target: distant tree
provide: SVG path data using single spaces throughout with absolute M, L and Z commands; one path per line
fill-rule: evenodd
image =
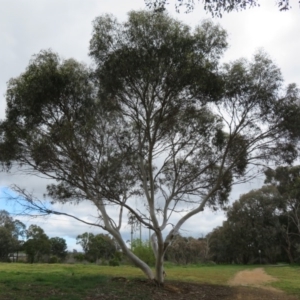
M 50 254 L 59 258 L 62 260 L 67 256 L 67 244 L 65 239 L 58 237 L 52 237 L 54 238 L 50 238 L 49 243 L 50 241 Z
M 15 244 L 16 240 L 12 238 L 11 231 L 10 231 L 6 228 L 2 226 L 0 226 L 0 261 L 8 261 L 8 254 L 14 251 L 15 247 Z
M 23 247 L 26 254 L 27 254 L 28 260 L 31 263 L 33 263 L 41 260 L 42 256 L 50 254 L 51 248 L 50 242 L 48 236 L 47 236 L 42 228 L 36 225 L 30 225 L 27 231 L 26 230 L 27 239 Z
M 14 251 L 15 253 L 16 251 L 16 256 L 15 258 L 17 262 L 19 257 L 19 252 L 23 250 L 23 248 L 26 236 L 26 228 L 25 224 L 18 220 L 14 220 L 13 222 L 14 228 L 13 233 L 12 231 L 13 236 L 16 240 L 16 245 Z
M 235 247 L 235 243 L 233 243 L 231 226 L 230 228 L 227 221 L 225 221 L 222 226 L 219 226 L 209 233 L 210 237 L 210 250 L 209 255 L 211 259 L 217 263 L 226 263 L 230 264 L 234 262 L 238 263 L 243 260 L 241 257 L 242 253 L 238 249 L 238 247 Z
M 279 213 L 277 209 L 282 200 L 277 190 L 270 186 L 265 186 L 260 189 L 251 191 L 248 193 L 241 196 L 239 200 L 234 203 L 227 213 L 229 226 L 234 227 L 235 232 L 239 235 L 234 237 L 238 245 L 240 241 L 240 251 L 243 253 L 249 253 L 248 258 L 250 261 L 250 258 L 258 259 L 258 254 L 260 249 L 265 259 L 271 263 L 275 263 L 280 253 L 280 233 L 281 227 L 279 217 Z M 249 262 L 244 259 L 244 263 Z
M 280 256 L 281 252 L 281 226 L 279 212 L 277 208 L 281 205 L 282 199 L 275 187 L 269 186 L 265 186 L 258 190 L 254 190 L 246 194 L 242 195 L 238 201 L 234 202 L 232 206 L 228 209 L 227 215 L 228 219 L 224 222 L 222 226 L 213 231 L 211 235 L 211 250 L 215 258 L 219 262 L 231 262 L 230 260 L 240 263 L 246 264 L 254 260 L 258 260 L 260 250 L 264 260 L 274 264 Z
M 87 253 L 89 249 L 89 246 L 91 238 L 95 235 L 94 234 L 86 232 L 82 234 L 77 236 L 76 239 L 76 244 L 79 244 L 82 248 L 85 253 Z
M 32 59 L 27 68 L 20 76 L 9 81 L 6 97 L 7 101 L 6 119 L 0 123 L 0 160 L 6 169 L 17 163 L 22 167 L 17 169 L 26 174 L 46 177 L 52 180 L 47 188 L 48 200 L 38 199 L 20 187 L 13 187 L 20 194 L 13 200 L 21 202 L 30 214 L 62 214 L 78 220 L 79 216 L 71 215 L 68 210 L 57 211 L 51 203 L 56 203 L 85 205 L 86 201 L 94 206 L 98 218 L 94 223 L 81 219 L 83 223 L 100 227 L 111 235 L 121 247 L 123 253 L 151 279 L 160 284 L 164 282 L 163 267 L 165 253 L 183 225 L 192 217 L 198 215 L 208 206 L 216 209 L 223 206 L 228 199 L 232 185 L 250 180 L 255 174 L 251 170 L 261 171 L 267 162 L 291 163 L 297 158 L 300 127 L 299 91 L 294 84 L 284 87 L 280 70 L 264 52 L 258 52 L 251 61 L 241 59 L 221 66 L 220 59 L 227 46 L 225 30 L 207 20 L 193 30 L 188 26 L 166 14 L 139 11 L 129 13 L 128 21 L 120 23 L 114 17 L 106 15 L 96 19 L 90 46 L 90 54 L 94 61 L 94 70 L 71 59 L 62 61 L 57 54 L 50 51 L 43 51 Z M 122 226 L 131 216 L 150 230 L 152 248 L 156 259 L 154 271 L 131 251 L 122 236 Z
M 14 230 L 13 219 L 9 214 L 8 212 L 4 210 L 0 210 L 0 226 L 4 227 L 10 230 L 11 231 L 13 231 Z
M 77 244 L 81 245 L 84 251 L 86 259 L 87 259 L 94 262 L 101 258 L 107 260 L 113 257 L 116 251 L 116 246 L 114 241 L 109 235 L 105 234 L 99 234 L 95 235 L 92 233 L 88 233 L 86 232 L 81 235 L 78 235 L 76 239 L 77 240 Z
M 282 231 L 286 244 L 285 249 L 289 257 L 291 263 L 293 263 L 295 255 L 291 254 L 294 252 L 293 249 L 300 249 L 300 166 L 292 166 L 288 167 L 278 167 L 274 170 L 270 168 L 265 171 L 266 178 L 265 183 L 271 184 L 275 186 L 280 194 L 283 200 L 280 207 L 277 208 L 281 210 L 282 227 Z M 300 258 L 300 252 L 296 255 Z
M 207 245 L 205 239 L 198 239 L 191 237 L 184 237 L 178 234 L 169 248 L 166 254 L 167 260 L 174 262 L 178 264 L 193 264 L 205 261 L 207 257 L 206 249 Z
M 201 243 L 201 250 L 200 254 L 203 262 L 207 262 L 211 260 L 210 254 L 211 238 L 210 234 L 208 234 L 204 237 L 198 238 L 198 239 Z
M 18 239 L 24 240 L 24 239 L 26 235 L 26 228 L 25 224 L 18 220 L 14 220 L 13 223 L 13 233 L 14 237 L 16 237 Z
M 182 7 L 186 13 L 192 12 L 195 7 L 197 2 L 202 2 L 203 8 L 213 16 L 222 17 L 222 13 L 228 13 L 232 11 L 238 11 L 243 10 L 257 6 L 259 6 L 260 1 L 250 0 L 202 0 L 204 1 L 196 0 L 174 0 L 175 4 L 175 8 L 178 13 Z M 166 0 L 144 0 L 148 8 L 152 9 L 156 12 L 161 12 L 165 11 L 170 2 Z M 281 0 L 279 1 L 274 1 L 278 7 L 280 11 L 285 11 L 291 9 L 290 0 Z
M 10 216 L 8 212 L 4 210 L 0 210 L 0 260 L 6 261 L 8 260 L 8 256 L 10 253 L 17 252 L 20 250 L 21 246 L 21 242 L 19 240 L 19 236 L 23 237 L 24 235 L 25 225 L 21 222 L 19 220 L 15 220 Z

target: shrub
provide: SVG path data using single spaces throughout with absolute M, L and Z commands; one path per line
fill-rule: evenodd
M 121 262 L 123 258 L 123 253 L 120 251 L 116 251 L 114 254 L 114 259 L 119 260 L 117 261 Z
M 133 253 L 150 266 L 154 266 L 155 264 L 155 257 L 151 246 L 148 240 L 144 241 L 142 241 L 139 239 L 135 239 L 132 243 L 131 248 Z
M 80 262 L 81 262 L 85 259 L 85 255 L 82 253 L 76 253 L 78 254 L 74 255 L 74 259 Z
M 54 256 L 51 256 L 49 260 L 50 265 L 51 264 L 58 263 L 59 262 L 58 257 Z
M 114 259 L 109 260 L 109 266 L 119 266 L 120 264 L 120 263 L 116 258 L 112 258 Z

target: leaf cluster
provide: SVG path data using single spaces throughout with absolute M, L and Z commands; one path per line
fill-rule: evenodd
M 235 10 L 240 11 L 254 7 L 260 6 L 259 1 L 247 0 L 202 0 L 204 10 L 208 12 L 213 17 L 222 17 L 223 13 L 228 13 Z M 167 0 L 144 0 L 147 7 L 157 13 L 161 13 L 165 11 L 168 4 Z M 175 0 L 175 10 L 179 13 L 183 7 L 185 13 L 189 13 L 194 10 L 196 5 L 195 0 Z M 291 9 L 290 0 L 276 0 L 275 2 L 278 7 L 280 11 L 285 11 Z
M 90 261 L 94 262 L 101 258 L 102 259 L 108 260 L 114 257 L 114 255 L 116 251 L 116 246 L 115 242 L 112 237 L 106 234 L 99 234 L 95 235 L 91 233 L 86 232 L 82 234 L 77 236 L 76 241 L 77 239 L 77 244 L 80 244 L 83 249 L 85 254 L 85 258 Z
M 15 220 L 10 216 L 8 212 L 4 210 L 0 210 L 0 261 L 6 261 L 9 259 L 8 256 L 9 254 L 20 250 L 22 244 L 19 238 L 24 238 L 25 232 L 25 225 L 19 220 Z

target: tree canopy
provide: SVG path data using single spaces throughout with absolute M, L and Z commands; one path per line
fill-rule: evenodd
M 42 228 L 36 225 L 30 225 L 26 232 L 27 236 L 27 239 L 23 246 L 24 248 L 25 253 L 27 254 L 28 260 L 31 264 L 37 261 L 40 261 L 43 255 L 51 254 L 50 253 L 51 249 L 51 245 L 49 239 L 49 237 L 47 236 Z
M 82 234 L 77 236 L 76 241 L 77 239 L 77 244 L 80 244 L 85 254 L 85 258 L 90 261 L 92 262 L 96 262 L 97 260 L 101 258 L 107 260 L 113 257 L 116 251 L 116 246 L 114 240 L 108 235 L 103 234 L 99 234 L 95 235 L 91 233 L 86 232 Z
M 72 59 L 64 60 L 51 51 L 42 51 L 33 57 L 24 73 L 9 81 L 6 96 L 7 102 L 6 119 L 0 123 L 0 159 L 5 168 L 20 166 L 20 171 L 32 175 L 43 176 L 55 180 L 46 188 L 51 202 L 38 199 L 22 188 L 15 186 L 15 190 L 23 196 L 17 200 L 35 213 L 48 214 L 62 214 L 79 219 L 67 211 L 54 210 L 55 203 L 93 203 L 97 222 L 80 221 L 103 228 L 117 241 L 123 251 L 149 278 L 154 279 L 159 283 L 163 283 L 163 261 L 165 253 L 182 226 L 188 219 L 199 214 L 208 206 L 216 209 L 227 201 L 232 185 L 249 180 L 269 162 L 291 163 L 297 158 L 300 127 L 299 91 L 295 83 L 284 87 L 280 70 L 264 52 L 255 53 L 252 62 L 242 59 L 220 66 L 220 59 L 227 46 L 226 33 L 221 27 L 207 20 L 194 29 L 172 18 L 168 15 L 142 11 L 129 13 L 127 22 L 120 23 L 111 15 L 100 16 L 94 22 L 94 28 L 90 46 L 90 55 L 95 63 L 90 68 Z M 121 228 L 128 220 L 140 223 L 151 231 L 151 243 L 156 258 L 155 272 L 132 252 L 122 237 Z M 119 217 L 113 217 L 117 211 Z M 172 216 L 179 213 L 178 218 Z
M 265 173 L 266 177 L 265 182 L 272 185 L 276 187 L 279 193 L 284 200 L 280 208 L 284 222 L 282 229 L 284 235 L 285 243 L 285 249 L 289 257 L 291 263 L 293 263 L 295 259 L 295 255 L 293 253 L 295 247 L 298 247 L 298 251 L 300 254 L 300 165 L 295 166 L 277 167 L 275 170 L 271 169 L 267 169 Z
M 178 13 L 183 8 L 184 12 L 188 13 L 193 11 L 195 7 L 197 2 L 202 2 L 204 10 L 211 14 L 212 16 L 221 17 L 223 13 L 228 13 L 235 10 L 239 11 L 258 6 L 260 5 L 260 1 L 250 0 L 212 0 L 214 1 L 206 0 L 201 1 L 191 0 L 174 0 L 175 9 Z M 146 6 L 156 12 L 161 12 L 165 11 L 167 7 L 170 3 L 165 0 L 145 0 Z M 281 0 L 279 1 L 274 1 L 280 11 L 285 11 L 291 9 L 290 0 Z
M 210 240 L 210 252 L 211 258 L 217 262 L 228 263 L 232 262 L 245 264 L 250 263 L 275 263 L 279 261 L 286 261 L 292 263 L 299 262 L 300 258 L 300 253 L 299 249 L 300 243 L 300 236 L 297 227 L 297 223 L 292 222 L 297 219 L 294 214 L 299 215 L 299 211 L 295 212 L 285 195 L 281 194 L 279 189 L 274 184 L 265 186 L 257 190 L 253 190 L 248 193 L 243 195 L 228 208 L 227 215 L 227 220 L 219 227 L 215 229 L 209 234 Z M 270 169 L 266 180 L 269 181 Z M 282 166 L 277 169 L 281 170 Z
M 0 261 L 8 261 L 9 258 L 8 255 L 19 250 L 20 246 L 19 236 L 20 237 L 24 237 L 25 231 L 25 226 L 22 222 L 18 220 L 14 220 L 9 214 L 8 212 L 4 210 L 0 210 Z
M 66 258 L 67 254 L 67 247 L 66 240 L 60 237 L 52 237 L 54 238 L 50 238 L 49 243 L 50 241 L 50 254 L 62 260 Z

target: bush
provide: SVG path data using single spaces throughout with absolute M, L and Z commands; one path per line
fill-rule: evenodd
M 85 260 L 85 255 L 82 253 L 76 253 L 78 254 L 74 255 L 74 259 L 80 262 L 83 262 L 84 258 Z
M 99 261 L 99 265 L 106 266 L 110 265 L 109 264 L 109 261 L 105 259 L 100 259 Z
M 121 262 L 123 258 L 123 253 L 120 251 L 116 251 L 114 254 L 114 259 L 119 260 L 117 261 Z
M 0 260 L 0 262 L 11 263 L 12 262 L 9 257 L 1 257 Z
M 131 248 L 133 253 L 150 266 L 154 266 L 155 264 L 155 257 L 151 246 L 148 240 L 144 241 L 142 241 L 139 239 L 135 239 L 132 243 Z
M 114 258 L 110 260 L 109 261 L 109 266 L 120 266 L 120 262 L 115 258 Z
M 49 263 L 52 264 L 60 262 L 59 261 L 58 257 L 54 256 L 52 256 L 51 258 L 50 256 Z

